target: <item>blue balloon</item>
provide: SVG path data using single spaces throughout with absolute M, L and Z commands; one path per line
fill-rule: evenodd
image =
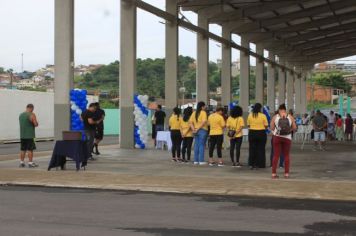
M 141 149 L 145 149 L 145 144 L 142 143 L 140 146 Z

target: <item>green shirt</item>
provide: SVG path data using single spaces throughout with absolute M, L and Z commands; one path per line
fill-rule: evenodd
M 24 112 L 19 115 L 20 132 L 20 138 L 23 139 L 31 139 L 35 138 L 35 127 L 31 121 L 30 119 L 31 117 L 31 113 L 29 112 Z

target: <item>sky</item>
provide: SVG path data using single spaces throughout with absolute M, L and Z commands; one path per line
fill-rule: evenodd
M 1 4 L 0 13 L 1 18 L 0 23 L 1 34 L 0 39 L 0 66 L 7 69 L 12 68 L 16 71 L 21 71 L 21 54 L 24 54 L 24 70 L 34 71 L 54 62 L 54 0 L 0 0 Z M 107 64 L 119 59 L 120 51 L 120 28 L 120 0 L 75 0 L 75 64 Z M 164 58 L 165 40 L 164 23 L 160 18 L 139 9 L 137 19 L 137 58 Z M 196 34 L 187 30 L 180 28 L 179 33 L 180 42 L 179 47 L 179 54 L 196 58 Z M 209 60 L 214 61 L 221 58 L 221 44 L 210 40 L 209 47 L 210 51 Z M 164 10 L 164 0 L 144 0 Z M 197 20 L 196 14 L 189 12 L 182 12 L 195 25 Z M 211 32 L 221 35 L 221 27 L 217 25 L 210 25 Z M 232 61 L 238 60 L 239 53 L 236 49 L 232 51 Z M 233 40 L 237 43 L 241 42 L 238 36 L 233 36 Z M 251 65 L 255 64 L 255 60 L 251 57 Z M 255 49 L 251 43 L 251 50 Z M 265 51 L 265 56 L 269 55 Z

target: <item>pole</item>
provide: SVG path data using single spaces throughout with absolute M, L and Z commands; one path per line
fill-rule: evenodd
M 21 72 L 25 71 L 24 70 L 24 55 L 25 54 L 21 53 Z
M 349 97 L 347 97 L 347 113 L 351 113 L 351 98 Z

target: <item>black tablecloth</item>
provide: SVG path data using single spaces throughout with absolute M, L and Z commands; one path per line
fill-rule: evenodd
M 52 168 L 60 167 L 63 169 L 64 166 L 66 161 L 66 157 L 70 158 L 71 159 L 76 162 L 76 166 L 77 170 L 87 165 L 87 161 L 89 157 L 86 141 L 56 141 L 51 160 L 49 164 L 48 169 L 49 170 Z

